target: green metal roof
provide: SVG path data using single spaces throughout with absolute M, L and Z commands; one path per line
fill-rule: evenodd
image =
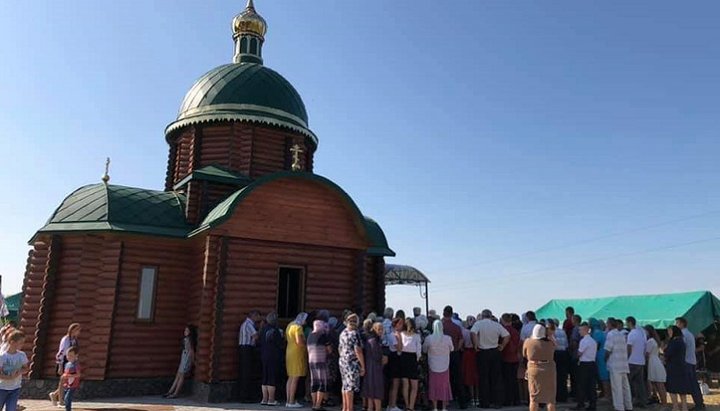
M 19 293 L 5 297 L 5 304 L 9 311 L 19 311 L 20 306 L 22 301 L 23 295 L 22 293 Z
M 177 120 L 166 127 L 166 135 L 182 127 L 192 124 L 223 120 L 252 121 L 286 127 L 307 135 L 317 144 L 317 138 L 308 127 L 308 118 L 304 103 L 294 87 L 278 73 L 260 64 L 254 63 L 233 63 L 220 66 L 202 76 L 187 93 L 181 106 Z
M 582 299 L 552 299 L 536 311 L 537 318 L 565 318 L 565 307 L 572 306 L 577 314 L 581 315 L 585 319 L 591 318 L 602 319 L 610 317 L 624 319 L 628 316 L 635 316 L 638 325 L 651 325 L 656 328 L 661 329 L 674 324 L 676 317 L 685 317 L 688 321 L 688 329 L 696 334 L 713 324 L 715 320 L 720 317 L 720 300 L 708 291 L 696 291 L 692 292 L 665 294 L 620 296 Z
M 85 231 L 118 231 L 179 237 L 183 237 L 192 229 L 186 223 L 184 213 L 184 197 L 174 192 L 159 191 L 99 183 L 81 187 L 69 195 L 56 210 L 46 224 L 37 233 Z
M 177 190 L 179 188 L 185 185 L 192 180 L 202 180 L 225 184 L 240 186 L 246 186 L 252 182 L 251 178 L 240 173 L 233 172 L 217 165 L 209 165 L 196 170 L 191 173 L 174 185 L 173 189 Z
M 327 186 L 339 193 L 362 222 L 371 245 L 368 251 L 368 255 L 379 256 L 395 256 L 394 251 L 389 248 L 385 235 L 379 225 L 373 220 L 362 215 L 356 204 L 346 192 L 331 180 L 313 173 L 283 171 L 264 176 L 232 194 L 210 211 L 198 228 L 192 231 L 189 236 L 195 235 L 203 231 L 221 224 L 229 218 L 238 204 L 253 191 L 264 184 L 283 178 L 297 178 L 315 181 Z

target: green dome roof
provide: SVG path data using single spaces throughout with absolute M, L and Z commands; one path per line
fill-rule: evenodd
M 244 121 L 253 121 L 290 128 L 308 136 L 317 144 L 317 139 L 308 127 L 308 118 L 304 103 L 294 87 L 278 73 L 260 64 L 252 63 L 234 63 L 220 66 L 210 71 L 197 80 L 185 97 L 181 106 L 177 120 L 167 127 L 166 134 L 188 125 L 211 121 L 231 120 Z
M 183 205 L 185 201 L 184 196 L 174 192 L 167 192 L 99 183 L 84 186 L 76 190 L 66 197 L 39 233 L 86 231 L 117 231 L 170 236 L 184 237 L 191 227 L 186 224 Z

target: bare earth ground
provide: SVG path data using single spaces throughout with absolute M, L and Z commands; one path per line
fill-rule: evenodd
M 106 400 L 79 402 L 73 403 L 73 410 L 82 411 L 99 411 L 112 410 L 135 411 L 211 411 L 234 410 L 263 411 L 286 411 L 285 407 L 268 407 L 252 404 L 229 403 L 215 404 L 201 404 L 185 399 L 167 400 L 159 397 L 152 397 L 123 398 Z M 21 400 L 20 404 L 26 407 L 26 411 L 58 411 L 65 408 L 54 407 L 48 400 Z M 720 411 L 720 390 L 712 390 L 711 394 L 704 398 L 709 411 Z M 598 405 L 598 409 L 602 411 L 613 409 L 607 401 L 601 400 Z M 527 410 L 527 407 L 505 407 L 504 411 L 520 411 Z M 559 404 L 558 409 L 563 411 L 569 408 L 574 404 Z M 663 407 L 656 406 L 647 408 L 648 411 L 662 411 Z M 332 407 L 328 411 L 337 411 L 341 407 Z M 310 411 L 310 406 L 299 410 L 304 411 Z M 670 406 L 664 409 L 670 410 Z

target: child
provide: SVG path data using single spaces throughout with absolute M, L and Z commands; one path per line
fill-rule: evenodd
M 25 338 L 24 334 L 18 330 L 14 330 L 8 337 L 8 344 L 7 351 L 0 355 L 0 410 L 4 406 L 6 411 L 17 411 L 17 403 L 19 398 L 22 379 L 22 374 L 26 372 L 28 367 L 28 359 L 24 352 L 20 351 L 24 342 Z
M 65 391 L 64 395 L 65 411 L 72 411 L 72 404 L 74 393 L 79 386 L 81 377 L 80 368 L 77 363 L 79 349 L 73 345 L 67 351 L 66 356 L 68 361 L 65 365 L 64 373 L 61 377 L 61 384 Z

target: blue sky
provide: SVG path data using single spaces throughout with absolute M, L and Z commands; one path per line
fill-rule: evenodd
M 379 221 L 398 257 L 387 261 L 414 265 L 431 276 L 431 306 L 451 303 L 464 314 L 488 307 L 497 311 L 535 309 L 550 298 L 596 296 L 709 289 L 720 293 L 720 160 L 720 31 L 718 2 L 624 1 L 585 2 L 409 1 L 256 0 L 256 7 L 269 23 L 264 52 L 265 64 L 283 74 L 301 92 L 319 142 L 315 171 L 334 180 L 350 193 L 364 212 Z M 244 5 L 244 1 L 75 1 L 68 3 L 47 1 L 0 3 L 0 136 L 2 140 L 0 268 L 5 295 L 20 290 L 28 247 L 25 243 L 69 192 L 82 185 L 99 181 L 106 155 L 112 157 L 111 177 L 116 184 L 162 189 L 167 158 L 163 128 L 174 119 L 185 92 L 201 74 L 232 59 L 230 20 Z M 417 289 L 390 287 L 389 305 L 408 308 L 421 303 Z

